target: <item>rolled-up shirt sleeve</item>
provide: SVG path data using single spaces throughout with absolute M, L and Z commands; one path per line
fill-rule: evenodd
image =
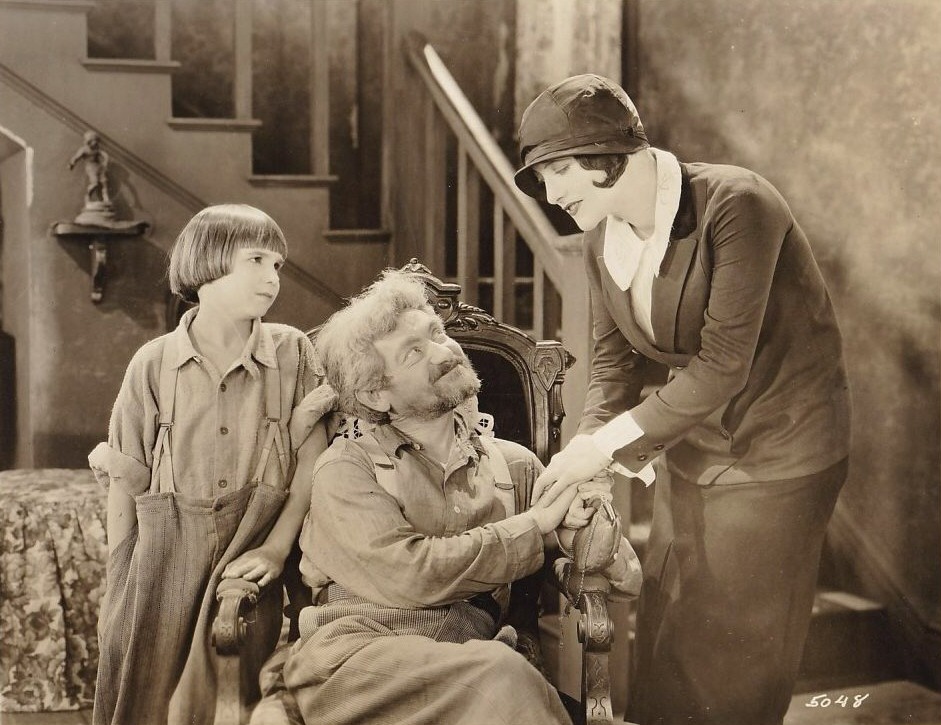
M 306 576 L 319 570 L 349 591 L 379 604 L 396 607 L 413 608 L 443 605 L 494 589 L 538 570 L 543 564 L 543 539 L 533 518 L 524 514 L 476 527 L 452 536 L 431 536 L 418 531 L 405 517 L 398 501 L 379 485 L 368 463 L 328 456 L 315 470 L 310 517 L 302 536 L 303 561 L 302 572 Z
M 153 453 L 158 425 L 158 410 L 155 393 L 157 372 L 153 364 L 153 344 L 146 345 L 137 352 L 129 364 L 111 414 L 107 443 L 100 443 L 88 456 L 89 463 L 99 483 L 106 487 L 117 485 L 130 496 L 137 496 L 149 491 Z

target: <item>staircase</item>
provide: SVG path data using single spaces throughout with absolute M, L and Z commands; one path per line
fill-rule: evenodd
M 0 124 L 28 128 L 37 114 L 78 134 L 96 129 L 112 159 L 113 184 L 124 185 L 125 198 L 162 233 L 151 238 L 165 249 L 188 215 L 211 203 L 237 201 L 263 208 L 282 226 L 291 248 L 281 295 L 270 316 L 306 327 L 340 306 L 342 298 L 358 291 L 387 262 L 389 233 L 382 230 L 345 230 L 337 235 L 330 227 L 330 195 L 337 178 L 327 171 L 326 128 L 321 111 L 313 114 L 311 174 L 257 175 L 252 172 L 252 133 L 261 123 L 252 117 L 252 25 L 250 0 L 235 2 L 233 118 L 172 118 L 172 77 L 180 66 L 170 58 L 171 1 L 154 0 L 154 59 L 87 58 L 87 14 L 96 4 L 77 0 L 1 0 L 0 5 L 0 92 L 3 100 Z M 312 11 L 311 48 L 325 49 L 326 24 L 319 13 Z M 327 60 L 324 49 L 312 55 L 316 76 L 323 78 Z M 323 83 L 315 104 L 319 110 L 328 106 L 327 85 Z M 131 198 L 137 184 L 144 195 Z M 311 4 L 322 11 L 324 3 Z

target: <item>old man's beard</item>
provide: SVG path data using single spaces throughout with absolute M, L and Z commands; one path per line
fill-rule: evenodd
M 480 391 L 481 384 L 467 357 L 462 355 L 462 359 L 449 362 L 437 367 L 432 385 L 433 397 L 422 405 L 413 406 L 409 413 L 414 416 L 427 420 L 432 419 L 452 411 L 459 405 Z

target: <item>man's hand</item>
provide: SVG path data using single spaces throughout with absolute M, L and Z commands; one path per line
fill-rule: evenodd
M 544 536 L 557 528 L 565 516 L 568 509 L 578 492 L 577 487 L 573 486 L 561 493 L 551 501 L 544 499 L 533 504 L 527 513 L 535 519 L 540 531 Z
M 606 472 L 598 475 L 588 481 L 578 484 L 578 492 L 571 504 L 562 523 L 563 527 L 570 529 L 578 529 L 584 527 L 590 520 L 593 514 L 601 505 L 604 500 L 611 501 L 611 490 L 613 483 L 613 477 Z
M 545 470 L 536 480 L 532 498 L 533 502 L 539 501 L 547 496 L 549 504 L 564 491 L 576 484 L 589 480 L 611 463 L 611 459 L 598 449 L 589 435 L 576 435 L 564 449 L 553 457 Z
M 590 521 L 595 512 L 602 506 L 604 501 L 611 502 L 611 488 L 613 484 L 613 477 L 606 472 L 598 475 L 589 481 L 578 484 L 577 493 L 570 506 L 560 527 L 557 532 L 559 542 L 565 550 L 571 551 L 575 536 L 578 530 L 585 527 Z
M 259 587 L 263 587 L 282 573 L 284 563 L 283 559 L 263 546 L 247 551 L 229 563 L 223 571 L 222 578 L 242 578 L 257 582 Z

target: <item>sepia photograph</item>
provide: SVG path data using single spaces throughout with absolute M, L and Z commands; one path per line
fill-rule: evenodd
M 941 0 L 0 0 L 0 725 L 941 725 Z

